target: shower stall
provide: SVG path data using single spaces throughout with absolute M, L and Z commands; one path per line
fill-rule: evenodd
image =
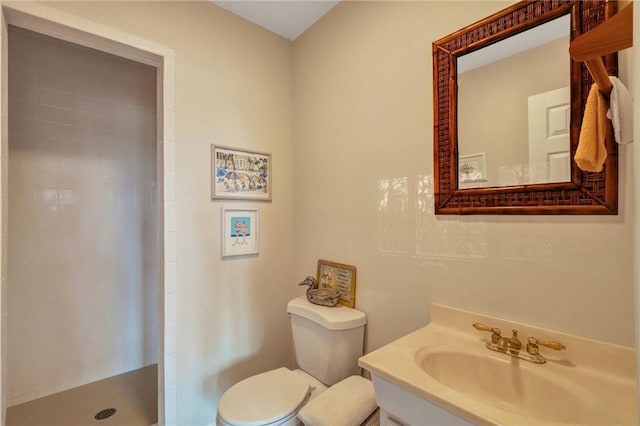
M 122 423 L 131 410 L 139 423 L 150 425 L 157 421 L 158 316 L 159 272 L 158 192 L 157 68 L 21 28 L 8 26 L 8 105 L 9 109 L 8 168 L 7 286 L 5 296 L 6 332 L 5 343 L 7 424 L 40 424 L 37 416 L 15 421 L 22 411 L 34 416 L 35 403 L 58 407 L 53 414 L 66 411 L 62 396 L 72 395 L 68 411 L 86 409 L 86 413 L 68 413 L 79 417 L 78 424 L 88 423 L 102 416 L 118 415 Z M 138 402 L 133 409 L 118 401 L 115 385 L 139 392 L 124 399 Z M 46 424 L 74 424 L 72 419 L 53 419 L 49 410 Z M 98 400 L 79 403 L 95 392 Z M 95 390 L 101 384 L 112 387 L 104 391 Z

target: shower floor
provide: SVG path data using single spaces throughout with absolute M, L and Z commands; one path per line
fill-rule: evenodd
M 157 365 L 152 365 L 143 368 L 68 390 L 7 408 L 6 426 L 85 426 L 89 425 L 118 426 L 149 426 L 157 423 Z M 112 416 L 102 420 L 97 420 L 93 417 L 99 412 L 112 407 L 117 410 Z

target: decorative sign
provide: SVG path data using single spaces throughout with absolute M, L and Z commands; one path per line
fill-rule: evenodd
M 317 279 L 319 288 L 331 288 L 341 293 L 338 303 L 345 306 L 353 308 L 355 305 L 356 267 L 349 265 L 323 260 L 319 260 L 317 270 Z

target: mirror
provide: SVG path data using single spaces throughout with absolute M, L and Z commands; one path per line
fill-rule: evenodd
M 571 181 L 569 153 L 570 147 L 570 73 L 568 56 L 570 29 L 570 14 L 558 18 L 481 49 L 457 58 L 458 112 L 458 188 L 489 187 Z M 482 125 L 485 123 L 501 123 L 496 127 Z M 475 164 L 479 159 L 483 164 Z
M 601 173 L 583 172 L 576 167 L 573 157 L 577 147 L 583 111 L 592 80 L 584 64 L 572 61 L 569 56 L 569 41 L 601 23 L 615 12 L 615 3 L 604 0 L 585 2 L 576 0 L 558 1 L 520 2 L 433 43 L 434 85 L 434 170 L 436 214 L 617 214 L 617 146 L 609 137 L 606 144 L 609 157 Z M 605 61 L 610 74 L 617 75 L 617 56 L 613 54 Z

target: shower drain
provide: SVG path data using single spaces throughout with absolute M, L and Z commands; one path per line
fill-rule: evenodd
M 118 411 L 114 408 L 108 408 L 100 411 L 94 416 L 94 419 L 99 420 L 104 420 L 112 416 Z

